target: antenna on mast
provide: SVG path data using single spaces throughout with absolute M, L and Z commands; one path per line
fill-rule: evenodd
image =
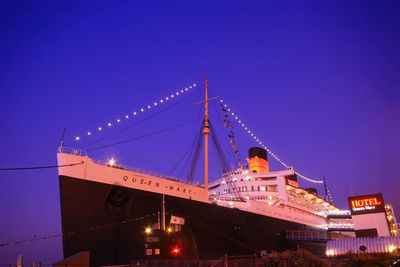
M 62 135 L 60 147 L 60 152 L 63 148 L 64 144 L 64 137 L 66 129 L 66 127 L 64 127 Z

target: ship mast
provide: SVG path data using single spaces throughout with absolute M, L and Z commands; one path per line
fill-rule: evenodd
M 204 103 L 205 101 L 204 118 L 204 124 L 202 128 L 204 137 L 204 141 L 205 146 L 204 153 L 204 187 L 207 191 L 208 189 L 208 138 L 210 131 L 208 123 L 209 119 L 208 114 L 208 100 L 209 102 L 208 95 L 208 84 L 209 80 L 207 80 L 207 75 L 204 82 L 205 86 L 205 98 Z

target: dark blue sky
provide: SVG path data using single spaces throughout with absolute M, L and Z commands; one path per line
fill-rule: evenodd
M 4 1 L 0 3 L 0 126 L 0 168 L 56 164 L 56 154 L 63 128 L 67 127 L 65 141 L 68 146 L 82 146 L 73 142 L 74 137 L 138 109 L 204 78 L 206 73 L 211 80 L 210 89 L 212 95 L 222 97 L 275 154 L 306 176 L 318 179 L 325 175 L 336 204 L 345 209 L 348 195 L 382 192 L 386 201 L 392 203 L 400 217 L 399 177 L 400 153 L 400 1 L 162 1 Z M 57 169 L 31 171 L 0 171 L 0 243 L 61 232 Z M 198 126 L 194 123 L 174 131 L 92 153 L 92 157 L 104 159 L 114 156 L 123 164 L 165 173 L 169 172 L 190 144 Z M 201 99 L 200 92 L 194 92 L 175 107 L 111 140 L 115 141 L 144 134 L 192 120 L 200 109 L 191 104 Z M 23 253 L 27 261 L 38 260 L 50 263 L 62 258 L 61 238 L 0 249 L 0 263 L 15 263 L 18 254 Z M 234 124 L 243 159 L 248 147 L 256 145 Z M 212 178 L 218 177 L 218 167 L 213 165 Z M 133 124 L 133 120 L 111 130 L 102 134 Z M 271 158 L 273 170 L 282 169 Z M 302 181 L 304 188 L 313 185 Z M 80 144 L 88 141 L 83 137 Z

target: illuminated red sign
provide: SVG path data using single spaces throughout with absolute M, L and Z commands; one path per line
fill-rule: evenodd
M 362 214 L 375 213 L 384 212 L 384 203 L 383 199 L 382 194 L 378 193 L 380 194 L 367 195 L 357 196 L 348 198 L 348 201 L 350 209 L 352 215 L 358 215 Z
M 352 208 L 356 208 L 368 206 L 374 206 L 379 205 L 383 202 L 381 202 L 376 198 L 365 198 L 367 199 L 356 200 L 352 200 L 351 203 Z

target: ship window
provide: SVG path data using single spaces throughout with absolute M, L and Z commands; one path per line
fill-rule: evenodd
M 254 191 L 254 186 L 251 186 L 251 191 Z
M 277 192 L 277 185 L 268 185 L 267 187 L 267 191 L 276 192 Z
M 257 190 L 260 191 L 260 186 L 257 186 Z
M 241 192 L 241 187 L 238 187 L 238 191 Z

